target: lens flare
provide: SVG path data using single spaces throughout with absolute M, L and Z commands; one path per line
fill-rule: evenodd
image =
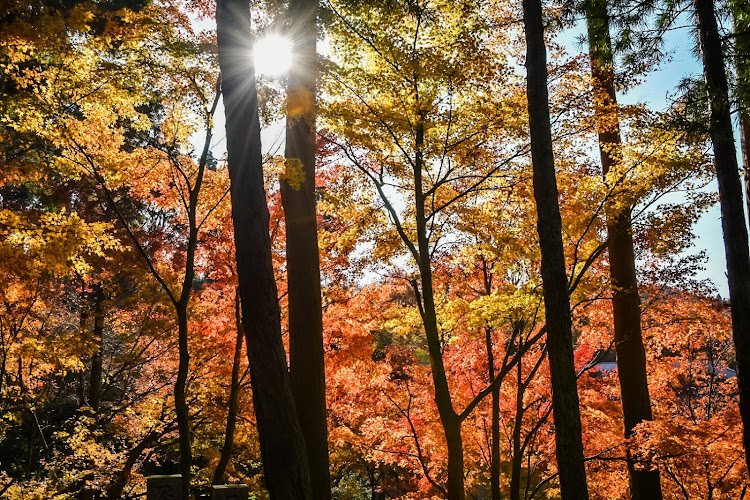
M 292 49 L 291 42 L 286 38 L 280 35 L 273 34 L 260 39 L 255 43 L 253 56 L 256 73 L 260 75 L 273 76 L 278 76 L 287 73 L 291 67 L 292 57 Z

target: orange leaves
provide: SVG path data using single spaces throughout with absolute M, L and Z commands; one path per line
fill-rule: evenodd
M 731 406 L 710 420 L 697 423 L 666 419 L 642 424 L 637 436 L 634 449 L 637 456 L 647 456 L 655 460 L 663 474 L 663 483 L 667 488 L 666 496 L 673 498 L 723 498 L 728 499 L 739 498 L 747 485 L 747 471 L 743 460 L 744 452 L 741 443 L 741 422 L 737 408 Z
M 615 374 L 604 366 L 592 370 L 579 380 L 584 433 L 589 436 L 587 454 L 601 454 L 602 461 L 593 460 L 589 465 L 589 475 L 601 498 L 621 495 L 626 489 L 626 480 L 618 463 L 628 448 L 635 456 L 650 460 L 660 468 L 665 497 L 677 498 L 739 498 L 746 477 L 743 466 L 734 366 L 728 306 L 720 301 L 671 289 L 659 290 L 651 288 L 646 291 L 642 318 L 648 363 L 649 387 L 654 413 L 654 421 L 639 425 L 635 436 L 627 443 L 621 438 L 619 390 Z M 605 348 L 611 338 L 611 310 L 607 302 L 595 302 L 582 309 L 577 325 L 581 333 L 578 340 L 590 346 L 588 350 Z M 622 483 L 613 482 L 613 474 L 622 476 Z

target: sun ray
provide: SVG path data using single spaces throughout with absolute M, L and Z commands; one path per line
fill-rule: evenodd
M 290 70 L 292 58 L 291 42 L 286 38 L 277 34 L 272 34 L 256 41 L 254 48 L 254 61 L 256 73 L 260 75 L 277 76 L 284 74 Z

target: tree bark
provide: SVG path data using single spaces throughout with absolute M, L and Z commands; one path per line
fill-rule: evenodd
M 130 237 L 134 245 L 143 258 L 151 274 L 161 286 L 169 298 L 174 308 L 178 327 L 178 371 L 173 391 L 178 433 L 179 455 L 179 467 L 182 484 L 182 500 L 188 500 L 190 492 L 192 458 L 190 416 L 186 398 L 189 368 L 189 339 L 188 310 L 195 274 L 195 258 L 198 242 L 199 225 L 197 221 L 197 208 L 210 149 L 213 130 L 213 119 L 221 94 L 217 83 L 216 95 L 210 108 L 206 110 L 205 124 L 206 134 L 204 146 L 199 162 L 193 185 L 188 182 L 188 197 L 186 205 L 188 221 L 188 234 L 185 257 L 185 268 L 178 296 L 174 292 L 154 266 L 148 254 L 119 209 L 112 194 L 92 157 L 86 150 L 76 143 L 79 150 L 87 160 L 95 179 L 100 186 L 110 207 Z M 170 162 L 179 162 L 173 151 L 167 151 Z
M 523 366 L 522 359 L 519 359 L 516 369 L 517 386 L 516 399 L 515 419 L 512 432 L 512 461 L 511 465 L 510 500 L 521 500 L 520 484 L 522 468 L 523 452 L 521 444 L 521 438 L 524 410 L 524 398 L 526 387 L 523 378 Z
M 728 276 L 734 342 L 737 365 L 737 376 L 740 409 L 743 425 L 743 441 L 748 468 L 750 468 L 750 256 L 748 248 L 748 237 L 743 208 L 742 191 L 734 143 L 729 101 L 728 85 L 721 41 L 712 0 L 693 0 L 704 67 L 704 74 L 710 109 L 710 132 L 714 154 L 714 165 L 717 173 Z
M 617 212 L 612 204 L 606 208 L 606 218 L 613 311 L 615 344 L 622 405 L 625 437 L 633 436 L 635 425 L 652 419 L 651 403 L 648 386 L 645 350 L 642 338 L 640 300 L 636 272 L 631 220 L 631 207 L 626 207 Z M 621 162 L 621 137 L 615 83 L 614 64 L 609 29 L 609 20 L 606 0 L 589 0 L 586 4 L 586 11 L 596 119 L 603 178 L 606 182 L 607 175 L 613 168 L 617 169 Z M 662 495 L 658 468 L 636 468 L 636 463 L 628 449 L 627 460 L 631 496 L 633 500 L 660 500 Z
M 446 440 L 448 455 L 448 467 L 447 496 L 449 500 L 465 500 L 464 482 L 463 449 L 461 430 L 462 422 L 453 407 L 442 356 L 442 350 L 432 287 L 432 275 L 429 261 L 427 257 L 422 257 L 420 267 L 423 294 L 421 312 L 426 335 L 433 381 L 435 388 L 435 400 Z M 424 209 L 418 207 L 424 203 L 422 199 L 418 204 L 417 213 L 418 220 L 423 220 L 417 223 L 420 243 L 420 255 L 425 256 L 429 255 L 424 218 L 419 215 Z M 421 193 L 421 184 L 418 192 Z
M 501 500 L 500 479 L 500 427 L 499 423 L 500 411 L 499 405 L 500 395 L 500 385 L 493 388 L 491 396 L 491 438 L 490 461 L 490 488 L 492 500 Z M 492 383 L 495 377 L 494 355 L 493 351 L 492 330 L 488 325 L 485 329 L 485 338 L 487 353 L 489 383 Z M 518 367 L 522 366 L 519 360 Z M 486 290 L 489 294 L 492 290 Z
M 588 499 L 588 494 L 582 444 L 580 414 L 575 371 L 571 330 L 571 314 L 561 232 L 562 226 L 558 200 L 552 143 L 547 81 L 546 52 L 544 37 L 541 0 L 523 0 L 525 34 L 527 45 L 527 92 L 533 173 L 533 185 L 537 211 L 537 228 L 539 236 L 547 334 L 557 457 L 562 500 Z
M 228 404 L 227 421 L 225 431 L 225 437 L 219 461 L 215 469 L 212 484 L 217 485 L 224 484 L 226 469 L 231 459 L 233 450 L 235 433 L 239 404 L 239 397 L 241 386 L 241 363 L 244 332 L 241 319 L 241 310 L 239 290 L 235 290 L 235 320 L 237 331 L 237 335 L 232 367 L 230 391 Z
M 415 158 L 413 170 L 414 180 L 416 234 L 417 238 L 417 253 L 416 258 L 419 269 L 422 294 L 418 299 L 421 304 L 420 311 L 426 336 L 435 395 L 435 400 L 446 440 L 448 455 L 448 463 L 447 496 L 449 500 L 464 500 L 465 496 L 464 486 L 463 449 L 461 430 L 461 421 L 453 406 L 444 365 L 434 297 L 430 254 L 430 246 L 427 231 L 427 219 L 425 213 L 425 198 L 422 179 L 424 136 L 424 124 L 421 118 L 416 124 L 415 147 Z
M 746 110 L 740 109 L 740 118 L 741 148 L 743 163 L 743 171 L 745 190 L 745 198 L 747 211 L 750 215 L 750 113 Z M 750 77 L 750 72 L 747 76 Z
M 294 34 L 292 50 L 292 65 L 287 85 L 286 152 L 287 174 L 280 184 L 286 227 L 286 244 L 289 321 L 290 372 L 297 413 L 306 447 L 313 496 L 317 499 L 326 500 L 331 497 L 329 470 L 325 390 L 325 376 L 320 275 L 315 188 L 317 54 L 316 49 L 318 0 L 291 0 L 289 7 L 290 32 Z
M 216 13 L 218 50 L 226 115 L 226 129 L 230 188 L 243 326 L 245 330 L 253 396 L 266 484 L 272 499 L 311 499 L 310 480 L 304 443 L 296 413 L 281 333 L 280 312 L 271 257 L 268 208 L 265 196 L 255 73 L 250 58 L 252 45 L 249 30 L 251 19 L 248 3 L 242 0 L 218 0 Z
M 122 469 L 108 487 L 106 493 L 106 500 L 114 500 L 121 499 L 125 488 L 129 480 L 132 470 L 141 454 L 161 437 L 164 433 L 157 433 L 152 431 L 147 434 L 136 446 L 128 451 L 126 455 L 126 459 Z
M 179 455 L 179 468 L 182 479 L 182 500 L 188 500 L 189 496 L 192 460 L 191 433 L 189 418 L 189 410 L 186 398 L 189 363 L 187 301 L 184 305 L 177 308 L 178 328 L 178 347 L 179 355 L 177 376 L 174 389 L 175 406 L 178 429 Z

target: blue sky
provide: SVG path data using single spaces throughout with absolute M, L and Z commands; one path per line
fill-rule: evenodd
M 626 103 L 645 102 L 650 104 L 653 109 L 662 110 L 669 106 L 669 97 L 682 79 L 688 76 L 702 74 L 702 65 L 694 53 L 694 40 L 687 27 L 669 32 L 665 48 L 669 51 L 670 57 L 659 69 L 647 77 L 642 85 L 621 96 L 621 102 Z M 728 285 L 726 275 L 726 265 L 721 225 L 720 210 L 717 204 L 700 218 L 695 227 L 696 238 L 693 250 L 698 251 L 705 251 L 708 258 L 706 268 L 699 277 L 711 280 L 722 297 L 728 298 Z M 714 192 L 718 191 L 715 180 L 706 188 Z M 739 145 L 739 137 L 734 139 Z
M 624 104 L 646 103 L 653 110 L 666 110 L 670 103 L 670 99 L 681 80 L 685 77 L 702 74 L 702 63 L 694 53 L 694 40 L 688 27 L 690 20 L 680 18 L 677 26 L 686 26 L 668 32 L 664 48 L 669 54 L 658 69 L 647 76 L 639 86 L 618 95 L 619 102 Z M 728 286 L 726 276 L 726 266 L 719 206 L 717 204 L 703 215 L 694 227 L 696 238 L 690 253 L 705 251 L 708 259 L 703 272 L 697 278 L 710 280 L 722 297 L 728 298 Z M 587 48 L 581 46 L 580 39 L 584 26 L 579 26 L 562 34 L 561 42 L 568 46 L 571 53 L 579 53 Z M 717 188 L 715 180 L 706 189 L 716 192 Z M 738 131 L 734 140 L 739 144 Z

